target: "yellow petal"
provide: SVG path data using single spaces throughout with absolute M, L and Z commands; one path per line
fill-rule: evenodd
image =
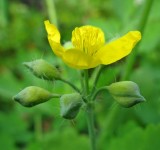
M 61 46 L 60 41 L 60 34 L 57 28 L 52 24 L 50 24 L 50 23 L 48 20 L 43 23 L 45 23 L 45 27 L 48 34 L 48 39 L 51 47 L 53 51 L 56 55 L 61 57 L 63 52 L 64 52 L 64 48 Z
M 100 63 L 101 62 L 94 57 L 88 55 L 84 52 L 78 49 L 73 49 L 75 48 L 71 49 L 70 49 L 66 51 L 63 54 L 63 58 L 62 56 L 63 61 L 71 67 L 73 68 L 80 69 L 86 69 L 93 68 L 99 65 Z
M 141 33 L 138 31 L 131 31 L 129 32 L 125 35 L 119 38 L 118 39 L 107 44 L 99 50 L 98 51 L 95 56 L 96 57 L 100 59 L 102 64 L 106 64 L 104 65 L 110 64 L 119 60 L 129 54 L 132 50 L 136 44 L 141 38 Z
M 65 50 L 62 46 L 61 44 L 54 42 L 48 38 L 50 45 L 53 51 L 57 56 L 62 57 L 63 53 Z
M 53 41 L 57 43 L 60 43 L 60 34 L 57 28 L 55 28 L 57 27 L 52 24 L 50 24 L 49 20 L 45 21 L 44 20 L 45 27 L 48 34 L 48 37 Z

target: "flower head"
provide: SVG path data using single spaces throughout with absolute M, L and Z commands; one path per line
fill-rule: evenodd
M 131 31 L 129 32 L 125 35 L 113 41 L 106 44 L 105 43 L 105 39 L 103 31 L 99 28 L 92 26 L 88 25 L 80 27 L 77 27 L 73 30 L 72 35 L 72 39 L 71 39 L 73 46 L 73 48 L 71 48 L 67 49 L 62 46 L 60 42 L 60 34 L 57 28 L 47 20 L 46 22 L 45 20 L 45 25 L 48 35 L 48 39 L 51 47 L 54 53 L 62 59 L 65 63 L 71 67 L 78 69 L 86 69 L 93 68 L 101 64 L 107 65 L 115 62 L 121 59 L 129 54 L 132 50 L 136 44 L 141 38 L 141 33 L 138 31 Z

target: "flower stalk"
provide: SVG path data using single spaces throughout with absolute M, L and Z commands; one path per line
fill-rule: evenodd
M 57 18 L 55 6 L 54 0 L 46 0 L 46 4 L 49 18 L 50 18 L 51 22 L 55 24 L 57 27 L 58 25 Z
M 85 94 L 84 96 L 87 101 L 86 108 L 86 116 L 88 128 L 89 134 L 90 139 L 91 147 L 92 150 L 96 150 L 96 139 L 95 132 L 94 117 L 94 104 L 91 100 L 91 96 L 89 92 L 89 83 L 88 70 L 84 70 L 84 76 L 85 90 Z
M 84 73 L 84 77 L 85 91 L 85 96 L 88 97 L 89 95 L 89 83 L 88 78 L 89 80 L 88 74 L 88 70 L 85 70 Z
M 88 103 L 87 106 L 86 115 L 88 127 L 89 135 L 90 139 L 91 147 L 92 150 L 96 150 L 96 139 L 95 136 L 96 138 L 95 133 L 94 116 L 94 108 L 93 103 Z
M 93 87 L 91 91 L 91 95 L 93 95 L 96 89 L 96 86 L 101 73 L 104 68 L 104 65 L 100 65 L 97 69 L 97 70 L 93 84 Z
M 79 89 L 73 84 L 69 81 L 65 79 L 61 78 L 58 79 L 58 80 L 63 82 L 67 84 L 71 87 L 76 91 L 79 93 L 81 93 Z

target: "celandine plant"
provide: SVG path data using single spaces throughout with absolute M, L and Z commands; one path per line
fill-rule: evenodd
M 62 95 L 55 93 L 51 93 L 44 89 L 39 87 L 33 86 L 28 87 L 23 90 L 14 97 L 14 101 L 15 100 L 24 106 L 30 107 L 47 101 L 53 98 L 60 98 L 60 114 L 63 118 L 68 119 L 74 119 L 78 114 L 80 110 L 84 110 L 85 112 L 88 124 L 88 128 L 91 144 L 91 149 L 96 150 L 96 139 L 94 121 L 94 115 L 95 101 L 98 95 L 102 90 L 107 91 L 112 95 L 116 102 L 120 104 L 123 107 L 129 107 L 133 106 L 138 103 L 145 101 L 144 97 L 141 96 L 139 88 L 137 84 L 131 81 L 126 81 L 116 82 L 98 89 L 96 87 L 98 80 L 104 65 L 108 65 L 117 61 L 128 55 L 132 50 L 136 44 L 141 38 L 141 33 L 138 31 L 130 31 L 125 35 L 117 39 L 106 44 L 104 35 L 103 31 L 99 28 L 90 25 L 75 28 L 72 33 L 72 43 L 68 49 L 62 46 L 60 42 L 60 34 L 57 28 L 52 24 L 51 25 L 49 21 L 45 21 L 45 25 L 48 35 L 48 39 L 51 47 L 54 53 L 59 57 L 69 66 L 75 69 L 79 69 L 82 73 L 82 84 L 81 89 L 67 80 L 63 79 L 58 69 L 57 69 L 43 59 L 39 59 L 31 62 L 25 62 L 24 65 L 37 77 L 50 81 L 60 80 L 70 85 L 76 92 Z M 88 69 L 97 67 L 97 72 L 93 84 L 89 84 Z M 86 109 L 81 109 L 81 107 L 85 108 Z

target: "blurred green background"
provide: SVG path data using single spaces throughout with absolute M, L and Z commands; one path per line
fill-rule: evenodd
M 54 0 L 54 4 L 48 0 L 11 0 L 1 0 L 0 3 L 0 149 L 5 150 L 73 150 L 78 149 L 89 150 L 89 141 L 85 115 L 82 110 L 77 118 L 72 121 L 62 119 L 59 114 L 59 100 L 55 99 L 43 104 L 38 105 L 32 108 L 25 108 L 12 100 L 12 96 L 27 86 L 33 85 L 40 86 L 54 92 L 61 93 L 69 93 L 73 91 L 68 86 L 58 82 L 51 83 L 35 78 L 22 64 L 22 62 L 42 58 L 53 64 L 60 69 L 64 77 L 76 84 L 79 85 L 78 79 L 79 75 L 77 71 L 69 68 L 58 58 L 54 55 L 48 43 L 47 36 L 44 27 L 44 20 L 49 19 L 53 22 L 57 22 L 59 28 L 62 36 L 62 44 L 70 40 L 72 31 L 75 27 L 87 24 L 94 25 L 101 28 L 105 34 L 106 40 L 110 40 L 131 30 L 136 30 L 146 1 L 144 0 Z M 108 93 L 102 93 L 96 103 L 96 126 L 97 138 L 99 150 L 157 150 L 160 146 L 160 53 L 160 0 L 154 0 L 153 4 L 138 51 L 138 55 L 130 79 L 138 84 L 141 90 L 142 95 L 146 98 L 147 102 L 128 109 L 120 108 L 120 110 L 113 120 L 108 118 L 117 105 Z M 98 86 L 106 85 L 119 80 L 119 76 L 125 71 L 123 67 L 125 63 L 125 58 L 115 64 L 108 66 L 102 74 Z M 107 124 L 110 119 L 113 125 L 106 129 Z M 53 16 L 55 10 L 57 18 Z M 92 69 L 89 71 L 92 73 Z

